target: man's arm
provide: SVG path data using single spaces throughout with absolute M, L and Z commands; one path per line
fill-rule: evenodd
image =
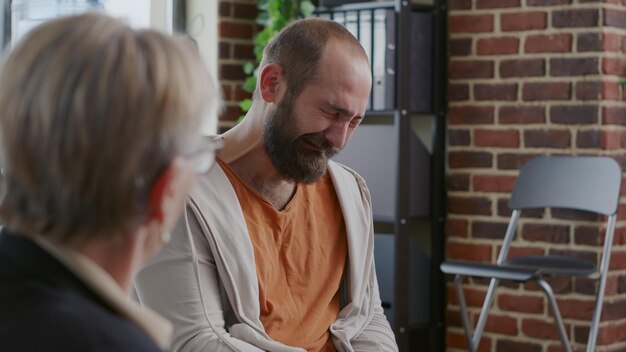
M 222 304 L 223 298 L 220 291 L 219 278 L 214 259 L 207 241 L 193 212 L 187 209 L 172 232 L 172 239 L 157 256 L 148 262 L 135 278 L 135 287 L 139 300 L 171 321 L 174 326 L 174 335 L 171 350 L 179 352 L 228 351 L 261 352 L 262 350 L 246 342 L 231 337 L 225 328 L 225 319 Z
M 355 352 L 397 352 L 398 350 L 394 334 L 386 317 L 382 308 L 374 260 L 373 244 L 374 240 L 373 219 L 370 194 L 364 179 L 351 169 L 350 171 L 354 174 L 360 189 L 363 204 L 369 215 L 369 230 L 367 233 L 367 240 L 371 242 L 371 246 L 367 246 L 371 249 L 371 265 L 369 277 L 364 277 L 363 280 L 369 280 L 368 289 L 371 295 L 371 306 L 373 310 L 373 315 L 371 320 L 359 335 L 350 341 Z
M 381 303 L 375 270 L 373 267 L 371 271 L 370 286 L 372 290 L 373 310 L 374 308 L 373 316 L 370 322 L 358 336 L 350 341 L 355 352 L 371 352 L 376 351 L 393 352 L 398 351 L 394 333 L 393 333 L 382 308 Z

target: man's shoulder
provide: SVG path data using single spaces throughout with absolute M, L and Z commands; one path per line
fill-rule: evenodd
M 359 175 L 357 171 L 345 165 L 331 160 L 329 163 L 329 167 L 332 174 L 339 175 L 350 178 L 353 177 L 360 186 L 365 185 L 365 181 L 362 176 Z

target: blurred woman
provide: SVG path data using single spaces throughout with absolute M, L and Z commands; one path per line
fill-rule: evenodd
M 3 63 L 0 73 L 0 133 L 2 185 L 0 220 L 4 226 L 0 233 L 0 351 L 156 351 L 167 347 L 171 326 L 164 319 L 127 299 L 134 272 L 162 246 L 182 209 L 188 192 L 198 172 L 206 171 L 214 161 L 216 144 L 201 141 L 198 132 L 203 119 L 220 101 L 194 45 L 185 39 L 172 37 L 150 30 L 134 30 L 117 20 L 99 14 L 85 14 L 47 22 L 31 31 L 12 51 Z

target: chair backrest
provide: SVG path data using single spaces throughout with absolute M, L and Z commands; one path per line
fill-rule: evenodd
M 543 208 L 564 208 L 595 212 L 606 215 L 616 214 L 619 201 L 622 172 L 620 166 L 613 159 L 606 157 L 543 156 L 532 159 L 522 167 L 515 184 L 513 192 L 509 201 L 509 208 L 514 209 Z

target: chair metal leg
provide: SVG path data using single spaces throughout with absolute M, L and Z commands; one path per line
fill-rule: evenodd
M 608 220 L 608 223 L 605 238 L 604 250 L 600 270 L 600 274 L 596 299 L 589 335 L 587 346 L 587 352 L 593 352 L 597 341 L 597 335 L 601 317 L 603 301 L 607 278 L 607 274 L 610 262 L 611 254 L 611 247 L 613 240 L 615 227 L 616 215 L 611 215 Z
M 495 297 L 495 292 L 499 279 L 492 278 L 485 298 L 475 330 L 473 338 L 473 345 L 475 349 L 478 349 L 481 337 L 485 327 L 491 306 Z
M 566 352 L 570 352 L 572 351 L 562 318 L 551 287 L 546 281 L 542 279 L 535 280 L 547 296 L 549 305 L 554 318 L 564 351 Z
M 460 275 L 456 275 L 454 283 L 461 311 L 461 318 L 468 346 L 470 352 L 474 352 L 478 349 L 480 341 L 488 316 L 491 305 L 495 296 L 495 290 L 499 281 L 498 279 L 491 279 L 490 284 L 481 311 L 476 327 L 475 331 L 472 332 L 471 325 L 469 321 L 469 314 L 467 306 L 461 284 L 462 278 Z
M 456 293 L 460 308 L 461 312 L 461 318 L 467 342 L 467 345 L 470 352 L 475 352 L 472 341 L 473 332 L 469 320 L 469 314 L 467 306 L 461 284 L 462 278 L 461 276 L 457 274 L 454 281 Z

